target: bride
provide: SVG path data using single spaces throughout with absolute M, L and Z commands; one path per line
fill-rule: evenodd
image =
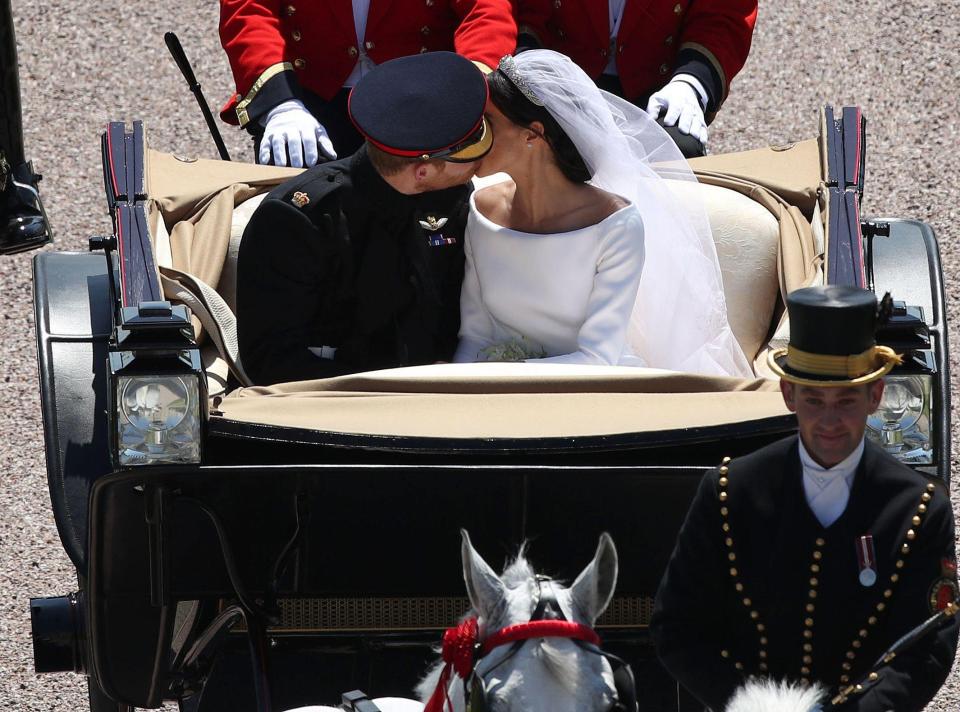
M 539 362 L 644 366 L 715 375 L 749 376 L 750 368 L 729 327 L 716 252 L 704 210 L 684 190 L 682 202 L 668 181 L 696 181 L 673 141 L 644 111 L 599 89 L 567 56 L 547 50 L 532 50 L 504 59 L 488 77 L 490 93 L 486 116 L 495 136 L 492 151 L 482 159 L 478 176 L 505 172 L 511 178 L 478 190 L 471 195 L 465 247 L 467 262 L 461 297 L 461 325 L 455 361 L 524 360 Z

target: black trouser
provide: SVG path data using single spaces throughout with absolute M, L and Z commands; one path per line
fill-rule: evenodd
M 694 137 L 688 134 L 682 133 L 677 126 L 664 126 L 662 115 L 657 121 L 674 141 L 685 158 L 694 158 L 704 156 L 706 152 L 704 144 Z M 596 83 L 599 88 L 626 99 L 631 103 L 645 110 L 651 94 L 646 94 L 635 98 L 625 97 L 620 78 L 614 75 L 602 74 Z
M 325 127 L 339 158 L 350 156 L 365 142 L 350 119 L 347 110 L 347 99 L 351 89 L 343 88 L 330 100 L 325 100 L 311 92 L 304 90 L 302 100 L 306 109 Z M 264 127 L 258 119 L 249 123 L 247 127 L 253 136 L 255 158 L 259 156 L 259 146 L 264 133 Z

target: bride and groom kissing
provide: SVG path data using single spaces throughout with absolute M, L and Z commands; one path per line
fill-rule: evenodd
M 392 60 L 367 73 L 349 96 L 350 117 L 367 142 L 353 157 L 316 166 L 273 190 L 255 211 L 242 238 L 238 260 L 237 319 L 240 356 L 247 374 L 258 384 L 314 379 L 376 369 L 451 361 L 522 360 L 556 363 L 643 366 L 717 375 L 748 376 L 751 369 L 727 322 L 720 271 L 706 213 L 679 184 L 697 180 L 668 135 L 643 111 L 601 90 L 566 56 L 547 50 L 533 50 L 505 59 L 486 77 L 473 63 L 453 53 L 435 52 Z M 475 189 L 471 179 L 497 175 L 482 187 Z

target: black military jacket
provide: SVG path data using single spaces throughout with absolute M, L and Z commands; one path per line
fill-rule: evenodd
M 936 612 L 931 600 L 944 585 L 955 586 L 954 521 L 946 488 L 905 466 L 868 441 L 855 476 L 847 508 L 836 522 L 824 529 L 810 509 L 804 495 L 796 435 L 707 473 L 691 506 L 658 592 L 650 627 L 663 665 L 701 701 L 718 712 L 749 675 L 820 682 L 834 695 L 839 687 L 857 682 L 892 643 Z M 871 712 L 922 710 L 944 681 L 950 669 L 957 643 L 957 622 L 900 655 L 841 709 Z M 876 559 L 876 581 L 870 587 L 861 584 L 857 546 L 861 536 L 873 536 Z
M 424 364 L 453 358 L 459 327 L 459 296 L 463 273 L 463 241 L 470 185 L 411 196 L 398 193 L 377 174 L 363 148 L 350 158 L 317 166 L 272 191 L 254 213 L 243 235 L 238 257 L 237 320 L 240 356 L 245 371 L 255 383 L 262 384 L 326 377 L 379 368 Z M 320 358 L 309 348 L 336 347 L 335 358 Z

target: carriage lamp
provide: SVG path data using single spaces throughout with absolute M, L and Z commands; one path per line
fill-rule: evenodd
M 191 374 L 156 376 L 120 376 L 117 383 L 118 435 L 119 461 L 121 465 L 196 463 L 200 461 L 200 391 L 197 376 Z
M 907 464 L 925 465 L 933 463 L 933 449 L 931 435 L 932 387 L 932 377 L 928 375 L 911 375 L 907 376 L 886 376 L 882 400 L 876 412 L 869 416 L 867 423 L 867 435 L 888 452 Z

